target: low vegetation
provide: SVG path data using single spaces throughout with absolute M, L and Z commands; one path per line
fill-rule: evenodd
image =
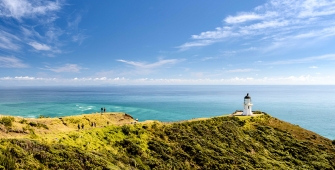
M 335 142 L 294 125 L 282 121 L 265 114 L 252 117 L 237 117 L 227 116 L 208 119 L 173 123 L 150 122 L 125 125 L 106 125 L 96 128 L 80 130 L 76 129 L 77 124 L 86 122 L 64 118 L 68 126 L 73 127 L 77 130 L 49 134 L 47 128 L 41 133 L 34 132 L 35 136 L 31 135 L 23 139 L 15 138 L 0 139 L 0 169 L 335 169 Z M 30 124 L 29 128 L 36 128 Z M 28 124 L 34 121 L 24 122 Z M 53 125 L 45 124 L 51 127 Z
M 3 124 L 6 128 L 7 126 L 7 128 L 12 126 L 12 122 L 14 121 L 14 117 L 6 116 L 4 118 L 3 116 L 0 120 L 0 124 Z

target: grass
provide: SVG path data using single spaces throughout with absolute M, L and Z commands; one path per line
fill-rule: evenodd
M 61 119 L 55 118 L 26 119 L 14 118 L 12 128 L 27 127 L 28 134 L 13 135 L 9 137 L 0 139 L 0 169 L 109 169 L 335 169 L 335 147 L 334 142 L 319 135 L 265 114 L 251 117 L 245 116 L 226 116 L 203 119 L 198 119 L 173 123 L 165 123 L 154 121 L 149 121 L 132 124 L 134 119 L 122 113 L 104 115 L 98 114 L 65 117 Z M 86 128 L 78 130 L 77 124 L 84 124 Z M 46 125 L 49 129 L 38 127 L 38 123 Z M 96 122 L 98 127 L 91 127 L 90 122 Z M 29 122 L 35 122 L 37 126 L 31 126 Z

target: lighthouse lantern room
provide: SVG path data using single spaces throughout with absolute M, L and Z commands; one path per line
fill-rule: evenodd
M 243 115 L 248 116 L 252 116 L 252 106 L 253 104 L 251 102 L 251 96 L 250 98 L 249 93 L 247 93 L 247 94 L 244 98 L 244 108 L 242 116 Z

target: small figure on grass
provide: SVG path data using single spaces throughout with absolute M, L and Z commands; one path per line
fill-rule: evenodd
M 103 108 L 101 108 L 101 115 L 103 111 Z
M 80 130 L 80 124 L 78 124 L 78 130 Z
M 84 124 L 83 125 L 82 123 L 81 128 L 84 129 Z
M 104 108 L 104 112 L 106 112 L 106 108 Z

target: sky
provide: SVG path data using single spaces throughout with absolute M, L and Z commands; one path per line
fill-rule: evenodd
M 335 0 L 255 0 L 251 1 L 221 0 L 206 1 L 180 0 L 159 1 L 155 0 L 139 1 L 134 0 L 116 1 L 62 0 L 0 0 L 0 86 L 19 86 L 92 85 L 278 85 L 335 85 Z

